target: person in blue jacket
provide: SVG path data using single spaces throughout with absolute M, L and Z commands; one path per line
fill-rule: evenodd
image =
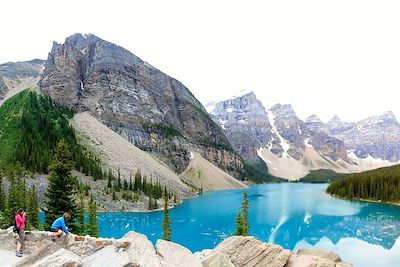
M 51 236 L 53 241 L 55 241 L 55 237 L 62 237 L 60 236 L 64 234 L 69 235 L 70 233 L 67 228 L 66 223 L 71 217 L 68 213 L 64 213 L 62 217 L 60 217 L 54 221 L 51 227 L 51 232 L 53 232 L 53 234 Z

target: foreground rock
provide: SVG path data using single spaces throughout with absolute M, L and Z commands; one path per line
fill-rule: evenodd
M 213 250 L 208 249 L 194 254 L 186 248 L 173 242 L 158 240 L 155 247 L 144 235 L 130 231 L 122 239 L 95 238 L 88 236 L 78 236 L 62 237 L 55 242 L 51 241 L 50 232 L 36 231 L 26 233 L 25 254 L 19 261 L 7 262 L 0 262 L 0 266 L 67 267 L 93 267 L 97 266 L 118 267 L 136 266 L 145 267 L 157 267 L 161 266 L 172 267 L 230 267 L 241 266 L 300 267 L 351 267 L 352 265 L 341 261 L 340 257 L 333 253 L 312 249 L 303 249 L 293 253 L 279 246 L 262 242 L 253 237 L 231 237 L 223 241 Z M 15 249 L 14 236 L 11 228 L 6 230 L 0 230 L 0 259 L 4 253 Z

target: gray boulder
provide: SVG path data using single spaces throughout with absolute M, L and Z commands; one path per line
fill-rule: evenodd
M 156 250 L 161 262 L 162 266 L 175 267 L 202 267 L 202 265 L 190 250 L 178 244 L 171 242 L 163 240 L 158 240 L 156 244 Z
M 32 265 L 32 267 L 78 267 L 82 266 L 80 257 L 74 253 L 67 250 L 63 248 L 61 248 L 54 253 L 47 256 L 43 258 L 39 261 Z
M 123 267 L 132 266 L 130 259 L 127 253 L 122 249 L 118 249 L 115 245 L 110 245 L 96 252 L 83 260 L 83 267 L 96 267 L 100 266 L 115 267 Z
M 234 236 L 225 240 L 221 243 L 209 254 L 205 258 L 202 263 L 204 267 L 216 266 L 215 264 L 219 262 L 223 259 L 223 263 L 227 266 L 231 263 L 235 266 L 260 266 L 281 267 L 285 266 L 288 260 L 291 255 L 290 251 L 286 250 L 279 246 L 262 242 L 254 237 L 246 237 Z

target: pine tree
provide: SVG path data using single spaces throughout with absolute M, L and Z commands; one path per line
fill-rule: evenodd
M 165 198 L 164 205 L 164 217 L 162 223 L 162 228 L 163 232 L 162 239 L 164 240 L 171 241 L 171 220 L 169 216 L 168 203 L 168 198 Z
M 26 204 L 25 199 L 25 183 L 21 181 L 24 179 L 23 174 L 19 166 L 11 166 L 7 171 L 7 175 L 9 179 L 10 183 L 9 193 L 7 198 L 5 215 L 6 215 L 6 220 L 8 224 L 12 224 L 16 218 L 14 218 L 16 211 L 20 208 L 25 209 Z
M 27 221 L 30 225 L 36 229 L 38 229 L 40 225 L 39 218 L 39 208 L 38 197 L 36 193 L 35 186 L 33 185 L 29 193 L 29 197 L 27 205 Z
M 76 207 L 75 196 L 76 192 L 75 183 L 75 178 L 71 175 L 71 171 L 74 165 L 72 160 L 72 156 L 65 143 L 62 141 L 58 143 L 55 157 L 49 168 L 50 172 L 48 188 L 46 194 L 47 199 L 46 204 L 47 211 L 46 212 L 46 226 L 49 227 L 55 219 L 63 215 L 63 213 L 68 212 L 71 216 L 71 221 L 74 222 L 76 214 Z M 71 225 L 74 231 L 74 225 Z
M 114 188 L 112 188 L 112 200 L 118 200 L 116 193 Z
M 1 175 L 1 172 L 0 175 L 0 212 L 4 212 L 6 207 L 6 200 L 3 187 L 3 182 L 2 184 L 3 179 Z
M 99 237 L 98 221 L 97 216 L 97 205 L 94 197 L 91 197 L 90 201 L 89 202 L 89 222 L 88 227 L 87 234 L 93 237 Z
M 237 216 L 236 223 L 236 230 L 234 233 L 234 235 L 244 236 L 248 236 L 249 234 L 249 210 L 250 206 L 248 198 L 248 193 L 244 192 L 243 200 L 241 205 L 241 209 L 239 212 Z
M 85 225 L 84 218 L 85 208 L 83 194 L 81 191 L 80 195 L 80 199 L 78 204 L 76 217 L 77 221 L 76 230 L 77 228 L 77 234 L 82 236 L 83 235 L 85 234 Z

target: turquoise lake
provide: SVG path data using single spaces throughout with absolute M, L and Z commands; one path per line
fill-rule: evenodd
M 278 244 L 285 248 L 292 250 L 298 248 L 315 247 L 335 252 L 341 256 L 343 260 L 352 262 L 356 267 L 393 267 L 400 266 L 400 207 L 382 204 L 342 200 L 331 197 L 324 192 L 328 184 L 291 184 L 286 183 L 254 186 L 248 189 L 250 204 L 250 234 L 264 241 Z M 235 219 L 243 197 L 243 190 L 208 192 L 197 198 L 188 200 L 170 211 L 172 226 L 172 240 L 188 248 L 193 252 L 208 248 L 213 248 L 223 239 L 230 236 L 235 229 Z M 163 216 L 163 212 L 152 212 L 148 213 L 99 213 L 99 226 L 102 237 L 109 237 L 120 238 L 127 232 L 131 230 L 145 234 L 154 244 L 161 236 L 161 223 Z

